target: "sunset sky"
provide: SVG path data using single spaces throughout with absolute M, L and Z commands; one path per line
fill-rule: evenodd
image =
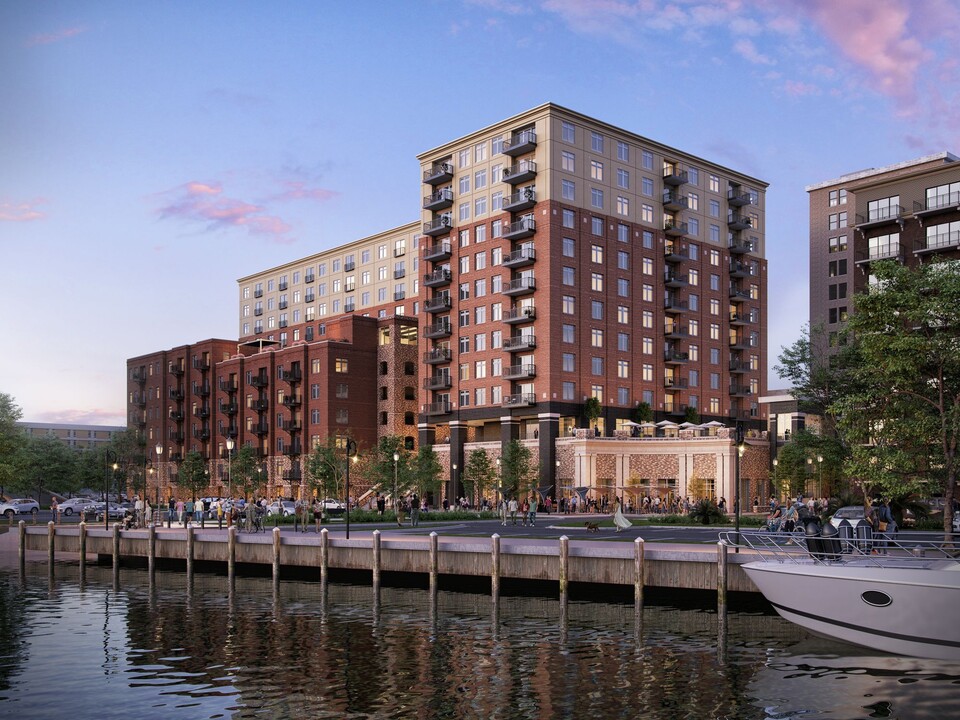
M 724 2 L 628 0 L 438 0 L 423 2 L 174 2 L 6 0 L 0 4 L 0 265 L 7 343 L 0 357 L 0 391 L 13 395 L 28 421 L 125 424 L 125 359 L 212 337 L 237 337 L 237 278 L 418 219 L 420 192 L 416 154 L 549 100 L 767 181 L 770 360 L 797 338 L 808 313 L 808 184 L 945 150 L 960 154 L 960 3 L 949 0 L 731 0 Z

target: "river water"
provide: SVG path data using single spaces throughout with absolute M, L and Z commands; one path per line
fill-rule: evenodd
M 729 613 L 725 635 L 719 635 L 715 611 L 648 605 L 637 623 L 633 606 L 599 601 L 569 603 L 565 611 L 557 599 L 504 596 L 495 607 L 488 595 L 406 589 L 330 584 L 324 593 L 319 583 L 238 577 L 232 594 L 225 577 L 198 573 L 191 584 L 183 572 L 158 572 L 152 584 L 146 571 L 124 568 L 116 585 L 109 568 L 89 567 L 83 582 L 76 563 L 58 562 L 52 577 L 43 563 L 29 563 L 23 576 L 13 567 L 0 568 L 0 717 L 200 720 L 204 718 L 339 718 L 574 719 L 785 718 L 960 718 L 960 665 L 868 654 L 849 646 L 814 639 L 776 616 L 759 613 Z

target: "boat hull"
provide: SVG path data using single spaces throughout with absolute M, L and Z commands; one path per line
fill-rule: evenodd
M 960 624 L 956 623 L 954 615 L 960 603 L 960 570 L 932 568 L 778 563 L 774 562 L 751 562 L 743 566 L 744 571 L 781 616 L 815 634 L 894 654 L 960 661 Z

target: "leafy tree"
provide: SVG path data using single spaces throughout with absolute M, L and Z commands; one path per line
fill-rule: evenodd
M 115 453 L 122 477 L 127 480 L 133 492 L 143 498 L 146 492 L 146 440 L 142 432 L 129 428 L 114 435 L 110 444 L 110 449 Z
M 650 403 L 644 402 L 639 402 L 634 412 L 634 420 L 639 423 L 651 422 L 654 416 L 652 407 L 651 407 Z
M 465 488 L 476 503 L 483 497 L 488 488 L 492 487 L 496 481 L 496 471 L 486 451 L 482 449 L 472 450 L 468 456 L 462 475 L 462 480 Z
M 397 495 L 402 497 L 411 485 L 411 452 L 404 447 L 404 437 L 395 435 L 381 437 L 375 449 L 365 458 L 365 476 L 371 487 L 392 497 L 394 493 L 394 484 L 396 480 Z M 395 453 L 399 455 L 399 460 L 395 463 L 393 457 Z
M 591 395 L 584 403 L 583 411 L 588 423 L 588 427 L 593 427 L 602 413 L 602 407 L 599 400 L 595 397 Z
M 189 498 L 194 500 L 209 487 L 209 477 L 206 464 L 201 454 L 194 449 L 186 454 L 176 477 L 176 484 L 188 493 Z
M 331 436 L 324 442 L 317 444 L 306 458 L 304 462 L 308 485 L 323 498 L 329 497 L 343 499 L 343 490 L 345 483 L 346 457 L 345 449 L 337 446 L 337 437 Z
M 15 402 L 13 396 L 0 392 L 0 488 L 12 487 L 11 483 L 15 480 L 16 474 L 13 459 L 18 449 L 25 441 L 26 435 L 16 424 L 22 417 L 22 410 Z
M 248 445 L 243 445 L 237 451 L 232 460 L 231 467 L 232 483 L 241 489 L 243 498 L 248 500 L 252 499 L 267 481 L 267 477 L 258 460 L 254 448 Z
M 848 470 L 863 481 L 865 491 L 893 495 L 925 486 L 942 491 L 945 501 L 944 532 L 950 534 L 955 494 L 960 440 L 960 269 L 954 261 L 937 261 L 910 268 L 889 261 L 870 264 L 876 281 L 869 292 L 856 296 L 855 311 L 849 323 L 861 361 L 854 370 L 859 387 L 835 406 L 841 412 L 843 428 L 851 445 L 860 445 L 848 465 Z
M 421 445 L 411 463 L 411 470 L 413 485 L 421 497 L 428 493 L 438 494 L 441 487 L 441 475 L 443 469 L 432 446 Z
M 537 473 L 532 462 L 530 450 L 517 440 L 512 440 L 504 448 L 501 460 L 501 483 L 505 490 L 505 495 L 516 497 L 521 493 L 526 494 L 535 488 L 537 483 Z
M 7 488 L 21 494 L 33 496 L 39 500 L 44 489 L 59 489 L 65 480 L 74 475 L 77 458 L 77 453 L 55 437 L 35 437 L 25 436 L 14 458 L 15 479 Z M 101 465 L 101 487 L 103 480 L 103 465 Z
M 688 406 L 685 411 L 685 421 L 694 424 L 700 424 L 700 415 L 696 407 L 692 406 Z

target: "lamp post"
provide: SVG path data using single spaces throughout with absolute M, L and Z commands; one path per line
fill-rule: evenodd
M 156 495 L 155 499 L 156 503 L 156 508 L 155 506 L 157 525 L 162 524 L 160 513 L 160 504 L 161 464 L 161 458 L 163 451 L 163 445 L 159 441 L 154 448 L 157 456 L 157 474 Z
M 351 460 L 356 461 L 357 443 L 347 437 L 345 451 L 345 465 L 346 463 L 345 476 L 346 506 L 345 514 L 346 532 L 346 539 L 349 540 L 350 528 L 350 521 L 349 517 L 350 509 L 350 466 Z
M 457 474 L 458 464 L 453 462 L 452 467 L 452 478 L 453 482 L 452 484 L 453 494 L 456 495 L 458 486 L 457 483 Z M 454 498 L 454 502 L 456 502 L 460 499 L 458 498 Z
M 232 452 L 235 446 L 235 443 L 232 437 L 228 437 L 226 441 L 226 446 L 228 454 L 228 494 L 231 504 L 233 500 L 232 491 Z
M 770 493 L 771 497 L 778 493 L 778 479 L 777 475 L 778 467 L 778 459 L 774 458 L 772 461 L 773 469 L 773 476 L 771 484 L 771 491 Z
M 819 501 L 822 494 L 822 466 L 823 458 L 822 454 L 817 456 L 818 468 L 818 474 L 817 497 L 817 501 Z
M 501 459 L 501 458 L 497 456 L 496 460 L 497 472 L 497 492 L 501 499 L 501 505 L 504 501 L 504 498 L 502 490 Z M 498 507 L 496 509 L 498 513 L 502 511 L 501 510 L 498 503 Z
M 109 528 L 109 494 L 111 475 L 111 469 L 114 474 L 118 467 L 116 453 L 108 449 L 105 452 L 105 461 L 107 466 L 105 476 L 104 509 L 104 526 L 105 530 Z M 111 464 L 111 457 L 113 461 Z
M 737 421 L 735 428 L 735 479 L 734 498 L 736 543 L 735 552 L 739 553 L 740 537 L 740 509 L 741 459 L 745 448 L 744 441 L 744 429 L 741 421 Z
M 394 478 L 392 500 L 392 504 L 396 513 L 397 501 L 398 470 L 398 464 L 400 456 L 398 451 L 394 451 L 393 455 L 394 467 Z

